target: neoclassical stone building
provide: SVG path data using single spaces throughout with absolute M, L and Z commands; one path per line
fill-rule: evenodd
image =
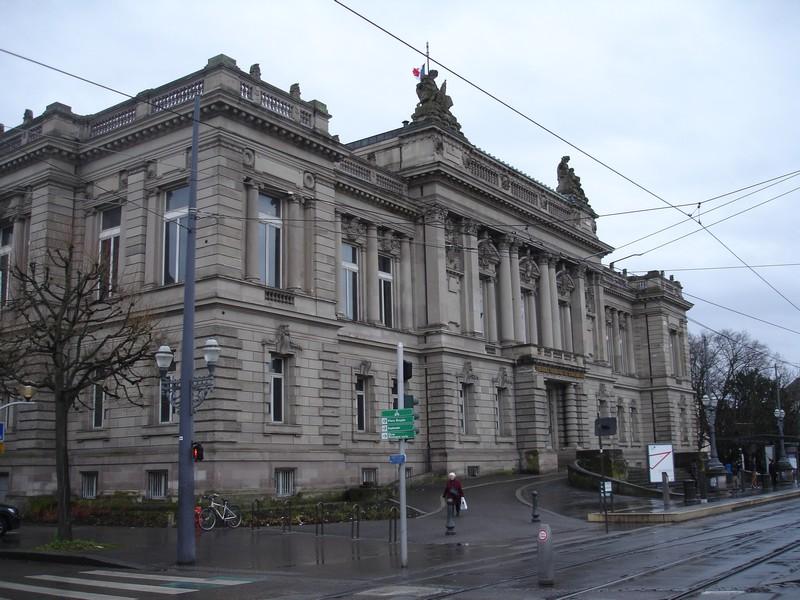
M 204 444 L 205 460 L 195 466 L 198 491 L 210 489 L 276 494 L 394 480 L 397 468 L 387 461 L 398 445 L 381 438 L 379 412 L 396 404 L 395 344 L 402 342 L 415 371 L 407 390 L 420 400 L 420 434 L 409 445 L 407 466 L 413 475 L 454 470 L 467 476 L 507 468 L 549 472 L 573 459 L 577 450 L 596 448 L 595 416 L 617 416 L 620 433 L 610 441 L 634 464 L 644 462 L 646 444 L 655 440 L 689 452 L 695 424 L 689 379 L 685 300 L 679 283 L 654 270 L 645 276 L 626 276 L 603 266 L 600 259 L 613 249 L 596 237 L 595 214 L 565 156 L 557 170 L 558 190 L 548 187 L 473 146 L 461 132 L 449 98 L 430 72 L 417 86 L 418 106 L 403 127 L 344 145 L 329 130 L 329 114 L 323 102 L 304 100 L 297 84 L 288 93 L 262 81 L 256 64 L 247 73 L 222 54 L 201 70 L 94 115 L 80 116 L 58 102 L 0 136 L 0 304 L 9 299 L 8 270 L 59 244 L 76 243 L 88 259 L 111 258 L 108 286 L 140 291 L 160 323 L 159 330 L 179 358 L 191 129 L 191 99 L 201 93 L 198 203 L 196 333 L 198 351 L 206 337 L 215 337 L 222 346 L 216 389 L 195 416 L 195 439 Z M 106 399 L 99 389 L 72 415 L 69 438 L 75 493 L 88 496 L 122 490 L 158 497 L 176 493 L 177 424 L 152 364 L 152 382 L 141 407 Z M 0 484 L 10 496 L 40 494 L 54 489 L 52 415 L 45 396 L 38 403 L 7 414 L 6 453 L 0 456 Z

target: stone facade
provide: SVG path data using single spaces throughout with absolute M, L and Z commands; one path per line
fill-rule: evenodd
M 672 442 L 678 450 L 690 450 L 695 423 L 688 371 L 687 309 L 679 283 L 655 271 L 636 278 L 607 269 L 600 261 L 612 248 L 597 238 L 594 213 L 586 198 L 555 191 L 472 146 L 449 117 L 452 101 L 445 93 L 402 128 L 344 145 L 328 131 L 329 114 L 323 102 L 302 100 L 298 85 L 289 94 L 262 81 L 257 71 L 241 71 L 232 59 L 219 55 L 197 72 L 92 116 L 79 116 L 60 103 L 0 136 L 0 221 L 8 264 L 28 264 L 47 248 L 74 242 L 91 258 L 110 248 L 119 261 L 118 286 L 142 291 L 165 342 L 179 353 L 182 306 L 180 223 L 189 174 L 191 99 L 202 93 L 199 155 L 196 328 L 198 353 L 205 337 L 215 337 L 222 346 L 216 389 L 195 416 L 195 439 L 204 444 L 205 460 L 196 465 L 197 489 L 266 494 L 390 482 L 397 474 L 387 458 L 398 446 L 380 438 L 379 411 L 392 407 L 398 341 L 415 369 L 407 390 L 420 400 L 420 434 L 409 445 L 407 466 L 416 474 L 454 470 L 466 474 L 508 469 L 552 471 L 597 444 L 593 426 L 596 415 L 619 417 L 619 435 L 610 442 L 635 463 L 644 462 L 647 442 Z M 71 417 L 70 444 L 75 493 L 125 491 L 149 495 L 173 495 L 177 487 L 177 423 L 163 405 L 155 365 L 144 407 L 108 401 L 97 415 L 91 398 Z M 7 415 L 6 453 L 0 456 L 0 473 L 11 497 L 44 493 L 54 489 L 52 410 L 43 396 L 38 403 Z

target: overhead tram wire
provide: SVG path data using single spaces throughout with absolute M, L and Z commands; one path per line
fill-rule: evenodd
M 800 331 L 795 330 L 769 321 L 741 311 L 719 304 L 714 302 L 689 293 L 683 290 L 681 294 L 730 312 L 785 331 L 794 334 L 800 335 Z
M 765 350 L 762 350 L 753 346 L 745 344 L 744 346 L 749 349 L 757 352 L 768 357 L 774 362 L 778 362 L 797 369 L 800 369 L 800 364 L 795 364 L 784 359 L 777 355 Z M 735 341 L 730 336 L 711 327 L 691 317 L 687 316 L 687 320 L 713 333 L 731 341 Z
M 670 268 L 658 269 L 661 271 L 671 273 L 697 271 L 731 270 L 746 268 L 741 265 L 733 265 L 731 266 L 697 267 L 692 267 Z M 750 265 L 754 268 L 800 267 L 800 263 L 776 263 L 772 264 L 768 264 Z M 643 275 L 648 273 L 650 271 L 644 270 L 628 270 L 628 273 L 632 275 Z
M 439 61 L 432 58 L 406 41 L 345 4 L 340 0 L 332 0 L 337 4 L 418 54 L 424 56 L 435 64 L 446 70 L 465 83 L 499 103 L 516 114 L 579 152 L 588 158 L 607 169 L 646 193 L 688 217 L 691 215 L 631 178 L 622 173 L 592 154 L 563 137 L 513 106 Z M 698 221 L 699 225 L 716 241 L 760 279 L 766 285 L 800 312 L 800 308 L 755 270 L 718 237 L 706 228 L 702 223 Z

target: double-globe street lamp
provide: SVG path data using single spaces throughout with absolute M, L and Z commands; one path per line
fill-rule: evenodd
M 221 349 L 217 341 L 210 337 L 203 347 L 205 361 L 209 375 L 196 378 L 193 373 L 193 348 L 183 351 L 182 377 L 178 380 L 167 376 L 167 372 L 174 358 L 173 353 L 169 346 L 162 345 L 154 355 L 159 370 L 162 390 L 166 391 L 170 403 L 174 410 L 179 412 L 178 484 L 178 511 L 177 518 L 178 532 L 178 564 L 192 564 L 195 558 L 194 515 L 194 471 L 191 453 L 193 428 L 193 415 L 196 409 L 208 396 L 214 387 L 215 380 L 214 369 L 218 361 Z

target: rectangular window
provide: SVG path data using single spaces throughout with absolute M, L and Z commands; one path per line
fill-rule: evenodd
M 185 279 L 184 264 L 186 251 L 189 196 L 189 186 L 168 191 L 166 195 L 164 217 L 164 232 L 163 247 L 164 260 L 163 283 L 168 284 L 181 282 Z
M 170 386 L 169 381 L 160 380 L 159 387 L 158 409 L 159 423 L 168 423 L 172 422 L 173 409 L 170 400 Z
M 495 401 L 495 423 L 496 433 L 499 435 L 505 435 L 505 417 L 504 412 L 506 388 L 496 388 Z
M 355 390 L 356 414 L 356 431 L 363 432 L 367 430 L 367 407 L 366 388 L 367 386 L 365 377 L 359 375 L 356 377 Z
M 392 261 L 390 257 L 384 256 L 378 256 L 378 263 L 379 290 L 380 298 L 380 315 L 381 323 L 387 327 L 393 327 L 393 286 Z
M 391 408 L 394 409 L 398 409 L 398 392 L 397 379 L 392 377 L 391 381 L 392 385 L 390 390 Z
M 295 469 L 280 468 L 275 470 L 275 492 L 276 496 L 282 497 L 294 495 L 295 491 Z
M 272 355 L 270 366 L 270 418 L 273 423 L 280 423 L 284 422 L 284 379 L 285 359 Z
M 165 470 L 158 470 L 156 471 L 147 471 L 147 488 L 146 493 L 148 498 L 153 499 L 163 499 L 167 497 L 167 482 L 168 472 Z
M 102 428 L 104 425 L 105 397 L 105 392 L 102 385 L 96 384 L 93 387 L 92 423 L 93 428 Z
M 81 472 L 81 498 L 88 499 L 94 499 L 97 497 L 98 479 L 98 472 Z
M 361 477 L 362 485 L 369 486 L 376 486 L 378 481 L 377 474 L 377 468 L 362 468 L 361 473 Z
M 470 465 L 468 466 L 467 467 L 467 476 L 468 478 L 472 478 L 479 477 L 479 471 L 480 467 L 476 465 Z
M 458 408 L 459 426 L 459 431 L 463 434 L 467 434 L 467 406 L 468 384 L 461 384 L 459 388 Z
M 13 226 L 0 226 L 0 306 L 5 305 L 9 298 L 11 265 L 11 256 L 13 233 Z
M 355 320 L 359 319 L 359 274 L 358 247 L 348 244 L 342 244 L 342 256 L 341 275 L 343 279 L 343 292 L 344 294 L 343 303 L 344 314 L 348 319 Z
M 282 208 L 281 201 L 263 194 L 259 194 L 259 236 L 258 240 L 259 250 L 259 267 L 260 281 L 268 286 L 278 288 L 282 287 L 282 271 L 281 267 L 282 255 L 281 249 L 282 239 Z
M 100 297 L 104 298 L 114 293 L 117 288 L 119 265 L 120 231 L 121 217 L 121 207 L 115 207 L 101 212 L 101 230 L 99 242 L 99 256 L 101 269 L 100 288 Z

